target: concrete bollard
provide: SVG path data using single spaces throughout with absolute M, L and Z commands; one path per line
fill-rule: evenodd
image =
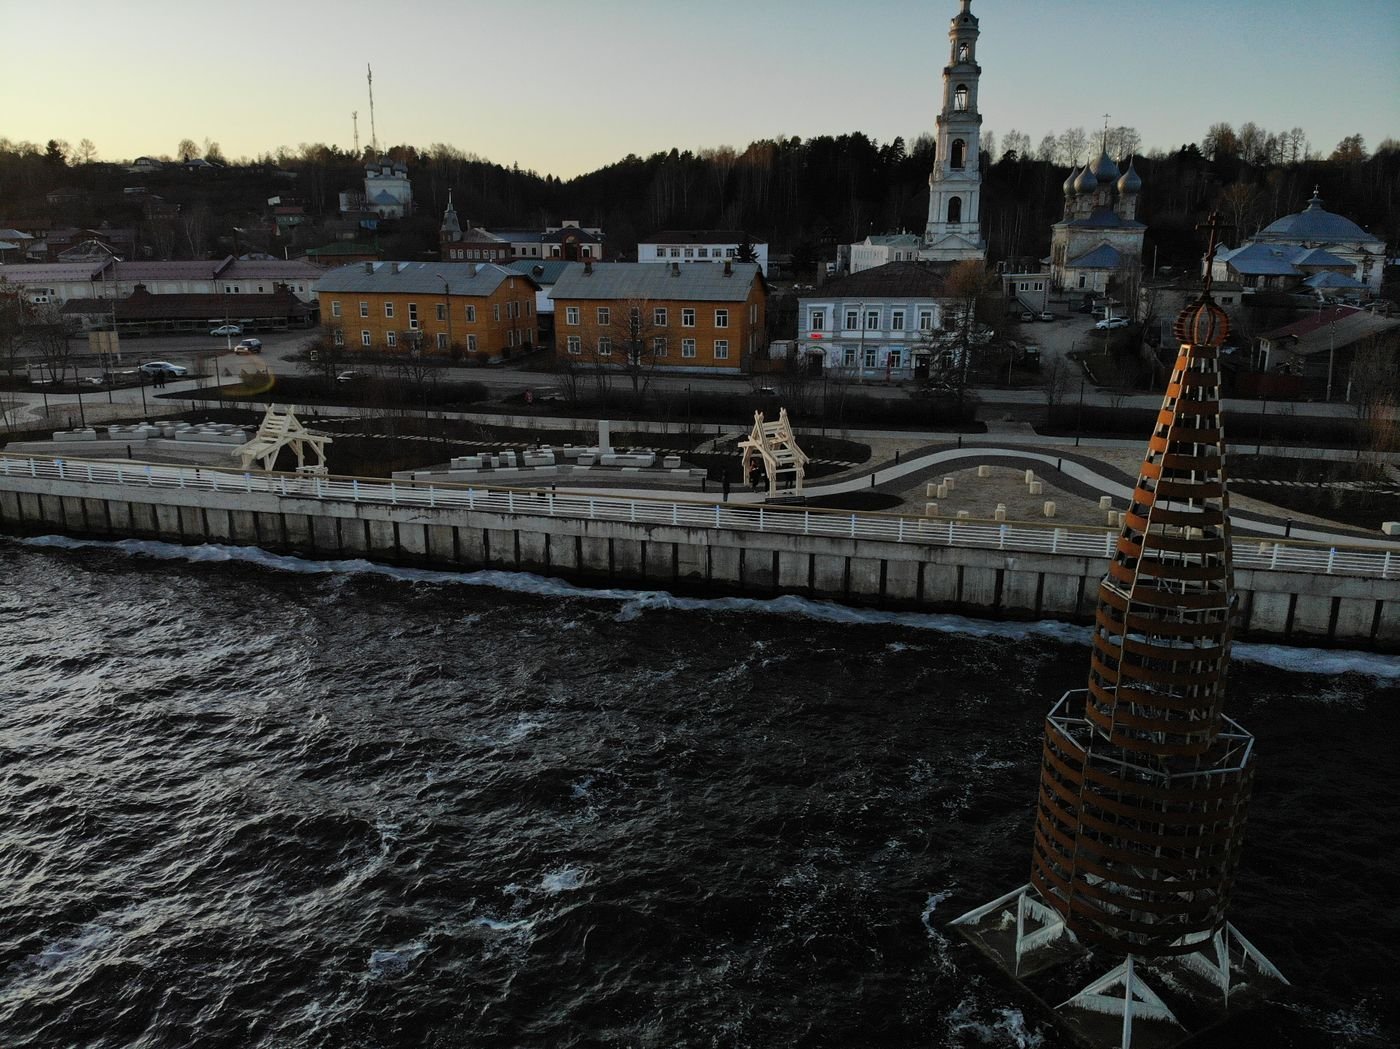
M 948 492 L 954 491 L 955 485 L 955 478 L 950 476 L 943 479 L 943 485 Z
M 1101 509 L 1106 510 L 1112 509 L 1112 497 L 1106 495 L 1099 498 L 1099 505 Z
M 1117 527 L 1124 527 L 1126 523 L 1126 512 L 1119 512 L 1116 514 L 1117 522 Z
M 936 488 L 935 491 L 936 496 L 940 499 L 948 498 L 948 490 L 946 484 L 939 483 Z
M 998 522 L 1004 522 L 1006 519 L 1007 513 L 1005 504 L 997 504 L 996 508 L 994 511 L 994 520 Z
M 968 520 L 971 516 L 970 511 L 964 510 L 959 510 L 956 515 L 958 520 Z
M 1258 553 L 1261 555 L 1268 555 L 1272 551 L 1274 543 L 1267 541 L 1261 541 L 1258 545 Z
M 937 517 L 939 514 L 939 504 L 936 502 L 927 502 L 925 506 L 925 516 L 930 517 Z
M 1028 468 L 1025 472 L 1025 481 L 1028 485 L 1036 480 L 1034 471 Z
M 1392 521 L 1382 522 L 1381 531 L 1386 535 L 1395 535 L 1400 534 L 1400 522 Z
M 991 466 L 984 464 L 977 466 L 977 476 L 980 478 L 986 478 L 991 476 Z
M 1113 528 L 1117 523 L 1117 514 L 1115 511 L 1109 510 L 1106 515 L 1106 525 Z
M 1042 494 L 1043 488 L 1043 483 L 1039 481 L 1033 480 L 1028 483 L 1029 494 L 1033 496 Z
M 1054 501 L 1045 501 L 1043 510 L 1045 518 L 1054 518 L 1056 515 L 1056 505 Z
M 935 497 L 939 486 L 937 482 L 927 482 L 925 488 L 925 499 L 931 499 Z

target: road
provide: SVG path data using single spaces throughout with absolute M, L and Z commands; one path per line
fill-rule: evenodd
M 264 346 L 260 355 L 238 355 L 230 352 L 238 337 L 178 336 L 123 339 L 120 368 L 132 368 L 145 361 L 166 360 L 190 368 L 191 379 L 168 382 L 162 393 L 170 394 L 211 385 L 216 374 L 224 384 L 235 382 L 240 370 L 259 365 L 276 374 L 302 374 L 302 366 L 294 359 L 315 332 L 259 333 Z M 1072 313 L 1053 322 L 1030 322 L 1013 326 L 1007 334 L 1024 342 L 1034 342 L 1042 348 L 1042 372 L 1073 349 L 1084 349 L 1094 333 L 1088 317 Z M 497 401 L 531 388 L 558 387 L 556 379 L 547 372 L 526 371 L 516 364 L 494 367 L 448 366 L 449 380 L 482 382 Z M 742 392 L 777 382 L 774 376 L 717 377 L 655 374 L 648 379 L 652 389 L 670 392 Z M 1073 380 L 1066 400 L 1089 405 L 1154 408 L 1161 404 L 1161 393 L 1127 395 L 1082 385 Z M 1044 407 L 1046 400 L 1044 390 L 1037 386 L 1020 388 L 979 388 L 975 392 L 981 405 L 1020 408 Z M 77 406 L 77 394 L 46 394 L 41 389 L 0 394 L 0 402 L 12 404 L 8 420 L 14 426 L 31 406 Z M 109 390 L 98 388 L 82 395 L 85 404 L 141 405 L 146 403 L 140 386 Z M 1355 407 L 1345 403 L 1287 403 L 1289 414 L 1354 419 Z M 911 387 L 876 382 L 853 385 L 863 397 L 903 401 L 911 395 Z M 1261 411 L 1259 401 L 1225 401 L 1226 408 L 1243 414 Z M 100 367 L 83 367 L 83 375 L 100 375 Z

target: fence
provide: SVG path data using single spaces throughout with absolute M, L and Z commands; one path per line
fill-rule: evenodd
M 722 530 L 775 533 L 940 546 L 954 546 L 1110 558 L 1119 532 L 1109 529 L 914 517 L 802 508 L 701 503 L 618 496 L 559 493 L 551 490 L 492 488 L 467 485 L 275 473 L 237 473 L 216 468 L 9 456 L 0 455 L 0 477 L 24 477 L 96 484 L 235 493 L 262 493 L 315 500 L 453 509 L 503 514 L 617 521 Z M 1233 546 L 1234 564 L 1239 567 L 1385 579 L 1400 573 L 1400 547 L 1362 546 L 1236 537 Z

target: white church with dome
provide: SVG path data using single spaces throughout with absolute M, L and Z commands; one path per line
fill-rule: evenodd
M 1296 290 L 1314 291 L 1321 295 L 1373 297 L 1380 293 L 1386 242 L 1343 216 L 1326 210 L 1316 188 L 1305 210 L 1280 218 L 1236 248 L 1218 252 L 1213 263 L 1212 279 L 1238 281 L 1245 289 Z
M 1104 151 L 1094 163 L 1073 169 L 1063 184 L 1064 210 L 1062 219 L 1052 227 L 1050 266 L 1052 287 L 1060 291 L 1098 295 L 1108 291 L 1111 280 L 1134 280 L 1140 275 L 1145 225 L 1136 219 L 1138 198 L 1144 186 L 1130 160 L 1125 172 Z

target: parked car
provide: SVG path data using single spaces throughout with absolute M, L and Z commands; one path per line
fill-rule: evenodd
M 151 361 L 140 365 L 139 370 L 149 375 L 162 375 L 177 377 L 188 375 L 188 368 L 168 361 Z
M 260 353 L 262 346 L 260 339 L 254 338 L 247 338 L 242 340 L 235 346 L 234 351 L 237 354 Z
M 209 335 L 220 337 L 242 335 L 242 327 L 236 324 L 225 324 L 210 330 Z
M 1021 311 L 1019 318 L 1021 322 L 1031 322 L 1035 320 L 1035 315 L 1029 311 Z
M 336 381 L 340 383 L 348 383 L 363 380 L 368 378 L 368 374 L 362 371 L 352 370 L 348 370 L 340 373 L 336 377 Z
M 1056 315 L 1049 311 L 1041 311 L 1038 315 L 1038 319 L 1043 322 L 1050 322 L 1056 320 Z
M 1098 321 L 1095 325 L 1095 330 L 1108 330 L 1127 327 L 1130 323 L 1127 318 L 1117 317 L 1111 317 Z
M 1084 314 L 1093 314 L 1095 307 L 1091 302 L 1086 302 L 1077 308 L 1077 312 Z

